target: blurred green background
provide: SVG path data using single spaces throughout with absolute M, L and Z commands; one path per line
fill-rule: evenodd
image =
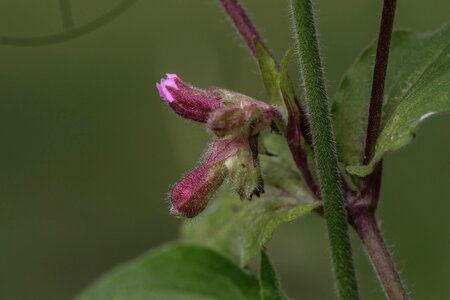
M 162 243 L 177 238 L 179 221 L 168 215 L 166 195 L 172 183 L 194 166 L 207 138 L 202 127 L 180 119 L 159 100 L 154 84 L 167 72 L 173 72 L 200 87 L 218 85 L 264 99 L 265 95 L 255 64 L 214 0 L 140 0 L 115 21 L 92 33 L 61 44 L 36 47 L 17 47 L 0 45 L 0 240 L 0 300 L 46 299 L 69 299 L 84 286 L 110 268 Z M 425 122 L 412 146 L 387 156 L 379 215 L 387 239 L 415 299 L 449 299 L 450 295 L 450 159 L 450 116 L 439 116 Z M 334 299 L 324 223 L 319 217 L 312 215 L 279 228 L 268 247 L 288 292 L 295 299 Z M 335 90 L 341 76 L 364 46 L 375 37 L 381 1 L 360 0 L 338 1 L 319 0 L 317 4 L 322 43 L 330 94 Z M 0 5 L 0 35 L 37 36 L 62 31 L 57 0 L 1 0 Z M 280 57 L 290 45 L 290 24 L 286 1 L 247 1 L 244 2 L 276 54 Z M 424 31 L 434 30 L 449 18 L 450 2 L 446 0 L 410 0 L 399 2 L 396 27 Z M 382 295 L 364 254 L 355 239 L 354 248 L 362 299 L 383 299 Z M 83 24 L 106 12 L 121 1 L 103 0 L 72 0 L 77 24 Z

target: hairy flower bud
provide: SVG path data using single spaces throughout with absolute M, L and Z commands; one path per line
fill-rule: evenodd
M 207 122 L 209 114 L 221 106 L 221 98 L 217 95 L 211 92 L 201 90 L 185 83 L 175 74 L 167 74 L 166 78 L 161 79 L 160 83 L 157 83 L 156 86 L 162 99 L 167 102 L 172 109 L 180 116 L 200 122 Z
M 224 164 L 219 163 L 215 165 L 201 165 L 190 173 L 173 187 L 171 194 L 171 214 L 178 216 L 183 216 L 189 218 L 194 217 L 203 211 L 212 195 L 223 182 L 226 176 L 227 170 Z
M 163 100 L 180 116 L 197 121 L 207 123 L 207 127 L 214 133 L 215 137 L 204 156 L 200 165 L 180 181 L 174 185 L 170 197 L 172 214 L 192 218 L 204 210 L 210 198 L 228 176 L 231 182 L 241 199 L 251 199 L 253 195 L 259 195 L 264 192 L 258 157 L 258 138 L 261 131 L 276 123 L 276 128 L 284 128 L 284 122 L 279 111 L 274 107 L 239 93 L 219 88 L 213 88 L 206 91 L 198 89 L 183 82 L 174 74 L 167 74 L 167 77 L 163 79 L 156 85 Z
M 200 165 L 195 170 L 191 172 L 173 187 L 170 198 L 171 202 L 171 214 L 191 218 L 203 211 L 211 197 L 224 181 L 228 173 L 228 169 L 226 166 L 225 161 L 236 154 L 241 147 L 241 140 L 233 138 L 227 139 L 218 139 L 213 141 L 204 156 Z

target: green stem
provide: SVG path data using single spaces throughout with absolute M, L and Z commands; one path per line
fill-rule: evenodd
M 336 151 L 336 146 L 332 129 L 331 118 L 321 61 L 318 41 L 316 32 L 314 14 L 311 0 L 291 0 L 293 15 L 296 41 L 300 56 L 300 67 L 305 89 L 307 107 L 310 115 L 311 131 L 315 153 L 315 159 L 324 207 L 324 214 L 327 222 L 332 258 L 339 297 L 341 299 L 358 299 L 357 287 L 348 232 L 347 218 L 341 186 L 341 180 L 338 169 L 338 163 Z

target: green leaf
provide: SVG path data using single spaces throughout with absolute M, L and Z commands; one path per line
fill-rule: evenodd
M 260 300 L 259 284 L 256 278 L 246 273 L 237 266 L 225 258 L 209 249 L 197 246 L 176 244 L 164 247 L 151 252 L 116 268 L 102 277 L 78 296 L 75 300 L 204 300 L 227 300 L 231 299 L 242 300 Z
M 225 190 L 221 191 L 217 200 L 210 204 L 206 210 L 193 220 L 187 221 L 182 227 L 182 240 L 207 246 L 212 248 L 243 266 L 247 264 L 249 260 L 258 255 L 261 248 L 271 237 L 272 233 L 279 224 L 291 221 L 310 212 L 319 206 L 319 203 L 314 203 L 310 195 L 302 184 L 300 177 L 291 158 L 284 141 L 278 136 L 272 135 L 265 143 L 269 151 L 278 156 L 261 156 L 262 175 L 265 183 L 265 194 L 259 198 L 255 198 L 251 201 L 241 201 L 233 194 Z
M 282 59 L 280 68 L 278 68 L 277 64 L 273 58 L 261 44 L 257 41 L 255 41 L 257 56 L 262 78 L 268 95 L 273 104 L 278 105 L 282 105 L 283 102 L 289 111 L 290 106 L 296 106 L 295 101 L 295 93 L 288 74 L 288 65 L 293 51 L 292 48 L 288 49 Z
M 416 128 L 424 119 L 433 114 L 450 111 L 450 23 L 437 31 L 429 34 L 420 34 L 402 31 L 393 34 L 387 75 L 380 133 L 376 145 L 374 159 L 366 166 L 362 166 L 361 161 L 366 135 L 372 72 L 376 46 L 375 44 L 368 48 L 358 59 L 344 77 L 337 93 L 333 107 L 334 123 L 340 159 L 350 173 L 360 176 L 364 176 L 371 173 L 376 162 L 380 160 L 386 152 L 396 150 L 406 145 L 412 141 Z
M 281 287 L 280 282 L 277 275 L 275 270 L 266 252 L 263 250 L 261 253 L 260 276 L 260 282 L 261 300 L 286 300 L 288 299 Z
M 286 52 L 281 62 L 279 87 L 283 96 L 283 97 L 285 104 L 288 108 L 288 110 L 290 106 L 296 106 L 295 101 L 295 93 L 293 89 L 293 86 L 288 73 L 288 65 L 291 58 L 293 52 L 292 48 L 291 48 L 286 51 Z
M 280 93 L 280 76 L 277 65 L 272 56 L 268 53 L 266 49 L 259 41 L 255 40 L 256 53 L 257 57 L 262 78 L 269 98 L 273 104 L 278 105 L 282 105 L 282 97 Z

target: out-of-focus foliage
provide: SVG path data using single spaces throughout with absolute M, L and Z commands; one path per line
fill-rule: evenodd
M 259 285 L 256 278 L 247 274 L 238 267 L 214 252 L 203 247 L 184 245 L 171 245 L 142 256 L 124 265 L 117 268 L 103 277 L 80 295 L 76 300 L 142 300 L 146 299 L 185 300 L 256 300 L 260 299 Z

